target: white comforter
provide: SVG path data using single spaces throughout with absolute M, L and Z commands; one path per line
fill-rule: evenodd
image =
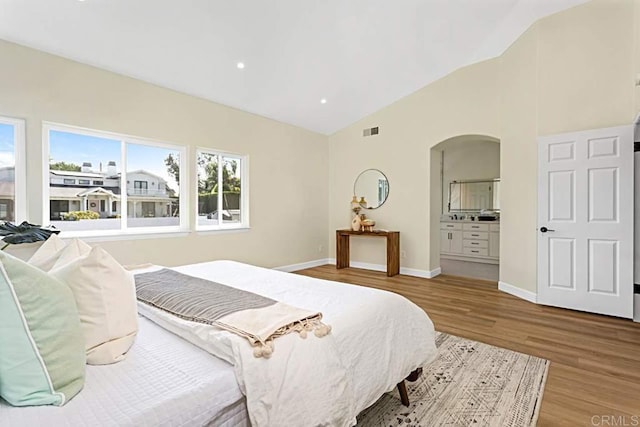
M 273 355 L 269 359 L 255 358 L 251 347 L 244 338 L 211 326 L 186 321 L 140 303 L 139 313 L 234 366 L 238 383 L 246 398 L 250 420 L 253 426 L 295 426 L 299 425 L 354 426 L 358 413 L 375 402 L 382 394 L 390 390 L 413 370 L 433 360 L 436 355 L 433 324 L 423 310 L 399 295 L 369 288 L 310 278 L 229 261 L 216 261 L 174 268 L 176 271 L 246 290 L 298 307 L 322 312 L 324 321 L 333 327 L 330 335 L 319 339 L 311 334 L 305 340 L 293 333 L 275 340 Z

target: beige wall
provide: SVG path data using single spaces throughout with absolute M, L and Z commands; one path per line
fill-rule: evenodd
M 534 292 L 536 291 L 537 269 L 537 141 L 537 98 L 538 84 L 536 76 L 537 70 L 537 26 L 533 26 L 509 48 L 500 59 L 501 101 L 501 201 L 500 268 L 499 277 L 501 281 Z
M 538 66 L 538 135 L 545 135 L 581 129 L 597 128 L 623 124 L 631 124 L 634 116 L 634 27 L 640 23 L 634 20 L 634 6 L 640 5 L 636 0 L 597 0 L 541 20 L 538 24 L 538 44 L 537 48 Z
M 191 160 L 190 177 L 194 176 L 195 147 L 209 147 L 249 155 L 250 171 L 250 209 L 251 229 L 245 232 L 221 233 L 194 233 L 180 237 L 105 242 L 101 244 L 124 263 L 151 262 L 174 265 L 217 259 L 234 259 L 265 266 L 287 265 L 326 257 L 328 241 L 326 226 L 328 221 L 327 200 L 328 146 L 324 136 L 200 99 L 6 42 L 0 40 L 0 115 L 27 119 L 28 198 L 29 220 L 38 223 L 42 222 L 42 120 L 162 140 L 187 146 Z M 195 203 L 195 192 L 191 191 L 191 204 Z
M 377 222 L 377 227 L 401 231 L 401 250 L 407 254 L 401 261 L 401 266 L 422 270 L 430 270 L 430 249 L 429 198 L 440 199 L 440 187 L 439 170 L 431 177 L 430 148 L 439 142 L 459 134 L 476 134 L 494 136 L 499 133 L 498 108 L 498 61 L 492 60 L 459 70 L 442 79 L 335 134 L 330 137 L 330 232 L 332 236 L 332 256 L 335 256 L 334 230 L 349 226 L 350 218 L 349 202 L 352 196 L 353 182 L 361 171 L 370 168 L 380 169 L 389 178 L 390 190 L 388 201 L 380 208 L 366 213 Z M 377 239 L 353 238 L 351 246 L 351 260 L 385 265 L 384 242 Z M 380 135 L 362 138 L 362 128 L 380 126 Z M 439 212 L 435 212 L 435 222 L 439 221 Z M 439 250 L 437 254 L 434 269 L 439 261 Z M 435 185 L 435 192 L 430 189 L 432 181 Z M 433 162 L 439 164 L 439 158 Z
M 631 123 L 640 104 L 633 80 L 640 64 L 639 42 L 640 0 L 596 0 L 543 19 L 536 23 L 511 46 L 501 57 L 461 69 L 337 133 L 330 137 L 330 230 L 348 225 L 348 203 L 353 180 L 360 170 L 375 166 L 388 175 L 391 189 L 388 204 L 370 214 L 382 227 L 401 231 L 401 248 L 408 255 L 401 261 L 402 267 L 433 271 L 439 263 L 437 236 L 431 234 L 438 226 L 439 203 L 432 193 L 438 189 L 433 168 L 439 164 L 430 158 L 430 148 L 450 137 L 461 135 L 487 135 L 501 139 L 501 249 L 500 280 L 532 292 L 536 292 L 537 198 L 537 136 L 547 134 Z M 352 244 L 352 260 L 384 264 L 384 253 L 379 244 L 362 240 Z M 373 126 L 380 126 L 380 136 L 362 138 L 361 129 Z

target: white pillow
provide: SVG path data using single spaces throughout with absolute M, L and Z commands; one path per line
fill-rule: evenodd
M 66 245 L 62 239 L 56 234 L 52 234 L 38 249 L 31 257 L 28 261 L 29 264 L 44 271 L 49 271 L 58 259 L 60 252 Z
M 49 271 L 55 270 L 81 257 L 86 255 L 90 252 L 92 248 L 86 243 L 79 239 L 73 239 L 62 249 L 56 254 L 57 258 L 54 264 Z
M 123 360 L 134 341 L 138 330 L 135 285 L 133 274 L 127 271 L 110 255 L 100 247 L 94 247 L 90 252 L 58 268 L 51 270 L 49 274 L 67 284 L 73 292 L 79 314 L 86 347 L 88 364 L 98 365 L 114 363 Z

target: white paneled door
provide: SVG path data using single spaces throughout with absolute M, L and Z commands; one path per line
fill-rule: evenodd
M 634 169 L 633 126 L 625 126 L 548 136 L 539 138 L 538 235 L 538 302 L 543 304 L 628 318 L 633 318 L 633 249 Z

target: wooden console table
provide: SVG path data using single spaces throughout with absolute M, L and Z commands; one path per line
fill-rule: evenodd
M 336 230 L 336 269 L 348 268 L 350 265 L 350 236 L 379 237 L 386 237 L 387 266 L 387 276 L 393 276 L 399 274 L 400 266 L 400 233 L 396 231 L 374 231 L 370 232 L 360 231 L 354 231 L 347 229 L 343 230 Z

